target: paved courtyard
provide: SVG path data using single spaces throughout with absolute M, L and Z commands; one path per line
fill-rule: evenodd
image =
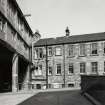
M 35 91 L 34 93 L 0 93 L 0 105 L 18 105 L 16 104 L 20 103 L 25 100 L 34 95 L 35 95 Z M 37 95 L 37 92 L 36 93 Z
M 38 94 L 33 96 L 27 100 L 17 105 L 92 105 L 86 98 L 85 99 L 83 95 L 82 97 L 79 90 L 68 90 L 70 91 L 66 90 L 68 91 L 60 91 L 48 92 L 44 92 L 38 93 Z

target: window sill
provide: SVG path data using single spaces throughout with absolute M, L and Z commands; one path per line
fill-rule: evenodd
M 43 60 L 45 58 L 36 58 L 33 60 Z
M 61 55 L 54 55 L 57 56 L 63 56 Z
M 48 74 L 48 76 L 54 76 L 52 74 Z
M 66 57 L 71 58 L 76 57 L 74 56 L 68 56 Z
M 79 55 L 79 57 L 85 57 L 87 55 Z
M 54 55 L 48 55 L 48 57 L 52 57 Z
M 70 76 L 74 75 L 74 73 L 68 73 L 68 76 Z
M 93 73 L 93 72 L 89 75 L 94 75 L 92 76 L 96 75 L 100 75 L 97 73 Z
M 80 73 L 80 75 L 86 75 L 88 73 Z
M 99 56 L 99 54 L 90 54 L 90 56 Z
M 62 74 L 56 74 L 56 76 L 62 76 Z

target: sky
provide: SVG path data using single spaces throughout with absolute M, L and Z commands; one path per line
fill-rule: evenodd
M 39 30 L 40 34 L 41 34 L 42 38 L 55 37 L 65 36 L 65 30 L 67 26 L 69 27 L 71 35 L 77 35 L 91 33 L 101 32 L 105 32 L 105 0 L 17 0 L 18 3 L 24 15 L 25 14 L 31 14 L 31 16 L 26 18 L 33 32 L 34 32 L 37 30 Z

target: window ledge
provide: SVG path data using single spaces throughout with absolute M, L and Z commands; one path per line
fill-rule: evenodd
M 48 55 L 48 57 L 52 57 L 54 55 Z
M 68 76 L 70 76 L 74 75 L 74 73 L 68 73 Z
M 68 56 L 66 57 L 71 58 L 76 57 L 74 55 L 72 56 Z
M 57 56 L 63 56 L 61 55 L 54 55 Z
M 93 73 L 93 72 L 89 75 L 100 75 L 97 73 Z
M 45 58 L 36 58 L 33 60 L 43 60 Z
M 54 76 L 52 74 L 48 74 L 48 76 Z
M 79 55 L 79 57 L 85 57 L 87 55 Z
M 56 76 L 62 76 L 62 74 L 56 74 Z
M 90 56 L 99 56 L 99 54 L 90 54 Z
M 88 73 L 80 73 L 80 75 L 86 75 Z

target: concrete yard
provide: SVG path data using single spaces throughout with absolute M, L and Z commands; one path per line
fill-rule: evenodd
M 65 91 L 59 91 L 45 92 L 41 92 L 36 95 L 35 95 L 30 98 L 19 104 L 17 105 L 91 105 L 93 104 L 89 102 L 91 101 L 89 101 L 83 96 L 81 96 L 80 91 L 81 90 L 69 90 Z

